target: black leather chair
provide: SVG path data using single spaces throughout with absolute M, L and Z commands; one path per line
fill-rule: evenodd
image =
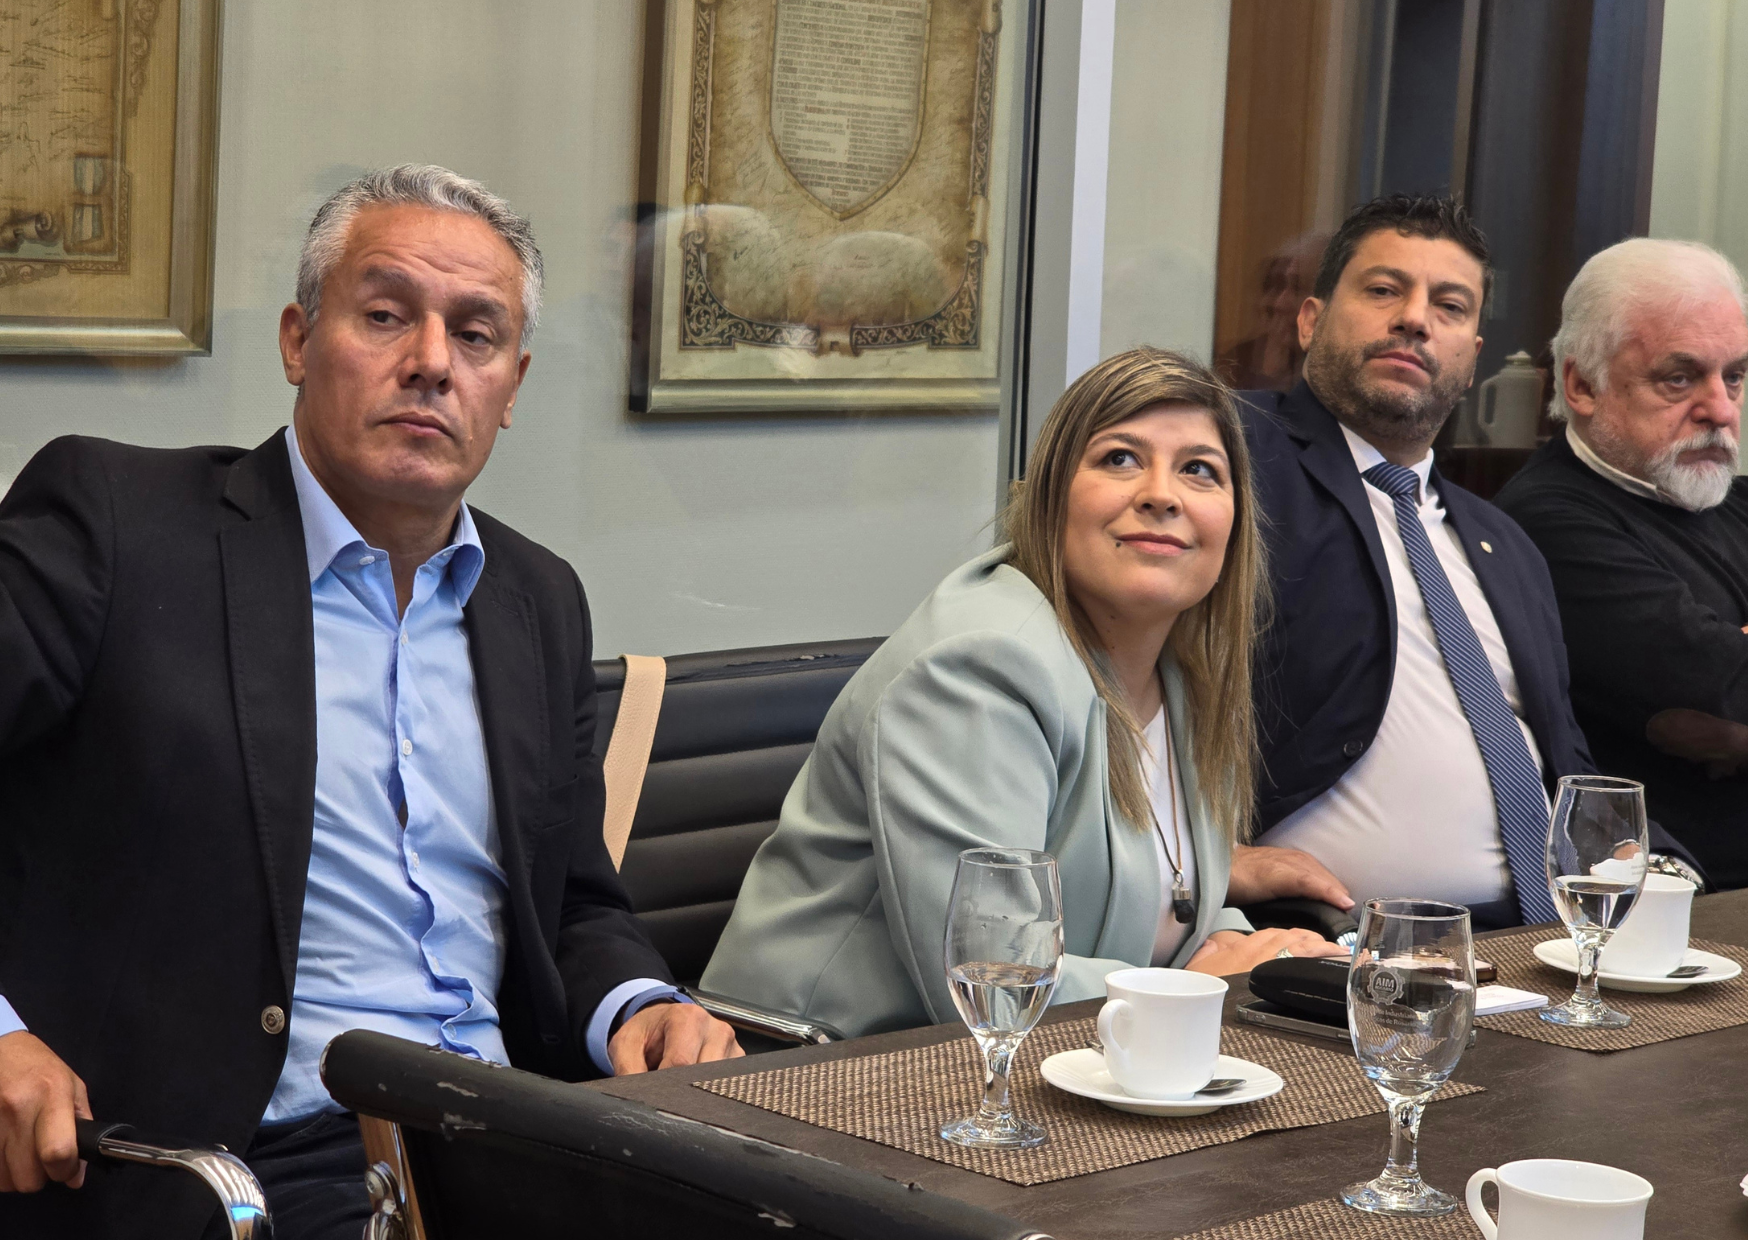
M 754 851 L 775 828 L 780 807 L 840 689 L 884 639 L 868 639 L 689 654 L 668 658 L 666 683 L 649 763 L 620 872 L 641 922 L 677 979 L 690 984 L 701 975 L 725 926 Z M 596 753 L 604 756 L 618 709 L 625 665 L 615 658 L 595 663 L 601 711 L 595 738 Z
M 431 1240 L 585 1234 L 591 1237 L 697 1236 L 720 1240 L 776 1236 L 804 1240 L 1050 1240 L 1030 1227 L 959 1201 L 581 1087 L 490 1065 L 377 1033 L 354 1030 L 331 1041 L 323 1057 L 322 1078 L 333 1097 L 353 1111 L 397 1124 L 424 1236 Z M 391 1167 L 378 1163 L 370 1179 L 383 1236 L 399 1233 L 409 1204 Z

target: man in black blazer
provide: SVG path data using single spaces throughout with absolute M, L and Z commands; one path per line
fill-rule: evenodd
M 1432 465 L 1431 443 L 1472 378 L 1491 276 L 1485 240 L 1461 206 L 1447 199 L 1391 197 L 1358 208 L 1331 241 L 1314 293 L 1299 313 L 1306 376 L 1291 393 L 1245 393 L 1253 468 L 1266 527 L 1276 611 L 1259 666 L 1257 703 L 1264 774 L 1259 787 L 1257 848 L 1240 850 L 1233 867 L 1237 891 L 1262 868 L 1300 871 L 1306 892 L 1330 901 L 1411 893 L 1470 905 L 1480 927 L 1549 920 L 1553 913 L 1541 864 L 1549 796 L 1559 775 L 1593 771 L 1583 735 L 1572 717 L 1559 614 L 1545 562 L 1524 533 L 1498 509 L 1443 479 Z
M 580 583 L 566 562 L 462 502 L 513 407 L 539 302 L 540 260 L 526 223 L 481 186 L 439 168 L 404 166 L 342 188 L 316 215 L 280 336 L 287 378 L 299 389 L 293 427 L 254 449 L 145 450 L 96 440 L 57 439 L 26 466 L 0 508 L 0 1191 L 0 1236 L 170 1237 L 222 1233 L 212 1197 L 191 1178 L 136 1166 L 79 1165 L 72 1138 L 75 1111 L 242 1151 L 267 1190 L 282 1238 L 358 1236 L 365 1213 L 358 1128 L 320 1090 L 317 1060 L 326 1035 L 348 1025 L 380 1028 L 568 1079 L 737 1055 L 731 1031 L 674 992 L 663 961 L 639 931 L 604 845 L 589 618 Z

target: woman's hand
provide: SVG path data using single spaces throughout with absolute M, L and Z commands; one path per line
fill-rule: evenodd
M 1270 928 L 1246 935 L 1232 930 L 1213 933 L 1185 965 L 1187 970 L 1222 976 L 1247 972 L 1259 963 L 1278 956 L 1284 949 L 1297 957 L 1350 956 L 1350 950 L 1327 940 L 1311 930 Z
M 1228 905 L 1243 906 L 1278 898 L 1305 897 L 1322 901 L 1344 911 L 1354 908 L 1354 901 L 1340 881 L 1312 855 L 1297 849 L 1238 845 L 1233 851 L 1227 897 Z

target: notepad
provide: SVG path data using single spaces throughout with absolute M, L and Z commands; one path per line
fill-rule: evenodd
M 1532 1010 L 1546 1006 L 1549 1002 L 1548 996 L 1538 993 L 1496 984 L 1480 986 L 1476 993 L 1476 1016 L 1487 1016 L 1511 1012 Z

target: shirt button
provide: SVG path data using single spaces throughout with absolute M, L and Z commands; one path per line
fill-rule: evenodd
M 420 861 L 416 850 L 409 850 L 409 861 L 410 869 L 415 871 L 419 869 Z
M 260 1023 L 263 1031 L 270 1035 L 276 1035 L 282 1032 L 286 1025 L 285 1013 L 282 1008 L 276 1005 L 270 1005 L 262 1010 L 260 1017 Z
M 359 566 L 368 566 L 373 564 L 377 558 L 373 555 L 366 555 L 359 560 Z
M 400 635 L 400 643 L 404 646 L 408 644 L 409 640 L 407 633 L 403 631 Z
M 413 742 L 409 739 L 403 739 L 401 746 L 401 751 L 404 756 L 410 756 L 413 751 Z
M 1365 750 L 1368 742 L 1358 739 L 1348 741 L 1344 745 L 1342 751 L 1345 756 L 1351 759 L 1359 757 Z

